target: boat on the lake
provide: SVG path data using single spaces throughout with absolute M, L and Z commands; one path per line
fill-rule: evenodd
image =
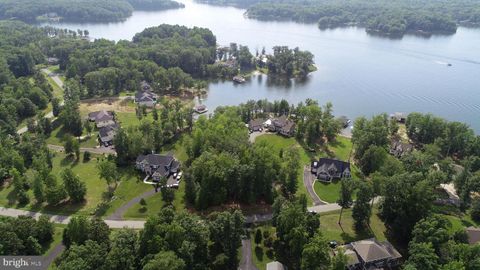
M 246 79 L 242 76 L 237 76 L 233 77 L 233 82 L 241 84 L 241 83 L 245 83 Z

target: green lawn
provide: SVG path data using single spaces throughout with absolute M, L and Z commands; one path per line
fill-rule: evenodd
M 338 223 L 340 211 L 325 213 L 320 214 L 320 230 L 328 241 L 334 240 L 341 244 L 374 237 L 381 241 L 386 240 L 386 229 L 383 223 L 378 216 L 378 208 L 374 206 L 374 210 L 370 222 L 371 231 L 363 232 L 355 232 L 354 223 L 352 216 L 351 217 L 352 211 L 351 209 L 344 210 L 342 216 L 342 227 Z
M 349 160 L 350 155 L 352 151 L 352 143 L 350 139 L 345 137 L 339 136 L 337 136 L 335 142 L 332 142 L 328 144 L 328 149 L 333 153 L 333 157 L 334 157 L 340 160 L 347 161 Z
M 147 205 L 144 206 L 139 204 L 139 203 L 128 209 L 123 218 L 134 219 L 144 219 L 149 216 L 158 214 L 165 204 L 162 199 L 160 191 L 151 197 L 145 199 Z M 185 192 L 185 185 L 182 181 L 179 186 L 178 190 L 175 190 L 175 198 L 173 204 L 177 211 L 181 210 L 185 208 L 184 196 Z M 144 184 L 150 188 L 152 188 L 151 186 Z
M 251 242 L 252 246 L 252 255 L 253 261 L 256 267 L 261 270 L 266 269 L 266 265 L 270 262 L 274 261 L 274 251 L 272 247 L 265 246 L 265 239 L 263 236 L 263 231 L 268 231 L 272 239 L 275 239 L 275 231 L 276 231 L 274 227 L 270 225 L 264 225 L 258 227 L 254 229 L 250 235 Z M 262 232 L 262 241 L 258 246 L 255 242 L 255 233 L 258 228 L 260 228 Z
M 336 203 L 339 197 L 340 189 L 341 184 L 339 180 L 336 180 L 329 183 L 318 181 L 317 180 L 314 184 L 314 188 L 315 192 L 322 200 L 327 202 L 330 203 Z M 356 198 L 356 194 L 355 192 L 352 197 L 355 201 Z
M 11 185 L 2 189 L 0 192 L 0 205 L 4 206 L 24 209 L 48 213 L 62 214 L 67 215 L 76 213 L 87 214 L 92 213 L 96 206 L 101 201 L 104 190 L 106 191 L 107 186 L 105 181 L 100 179 L 96 168 L 96 160 L 94 155 L 91 161 L 85 163 L 81 161 L 75 161 L 71 158 L 67 157 L 62 153 L 56 153 L 52 161 L 53 164 L 52 173 L 57 176 L 57 181 L 61 184 L 60 172 L 66 168 L 71 168 L 74 173 L 78 175 L 81 181 L 85 182 L 87 189 L 86 201 L 84 203 L 76 204 L 67 203 L 62 205 L 54 206 L 48 206 L 44 204 L 40 205 L 34 204 L 34 199 L 32 189 L 27 192 L 30 198 L 31 203 L 24 206 L 15 205 L 15 196 L 13 192 L 13 186 Z M 28 181 L 32 179 L 32 177 L 27 177 Z
M 46 139 L 47 144 L 58 145 L 63 146 L 65 142 L 65 137 L 67 134 L 63 128 L 63 126 L 58 126 L 60 127 L 57 127 L 52 131 L 50 136 Z M 89 138 L 88 136 L 80 141 L 80 147 L 89 148 L 93 148 L 97 146 L 98 144 L 98 136 L 97 138 L 98 131 L 94 130 Z M 87 135 L 87 133 L 84 129 L 83 133 L 83 137 Z
M 299 148 L 300 152 L 300 156 L 302 167 L 298 171 L 298 187 L 297 194 L 306 194 L 307 199 L 310 206 L 313 202 L 306 189 L 303 183 L 303 166 L 310 164 L 311 159 L 313 158 L 312 153 L 307 152 L 294 138 L 287 138 L 274 134 L 266 134 L 260 136 L 256 138 L 255 143 L 264 142 L 270 145 L 279 153 L 281 149 L 286 149 L 291 147 L 295 147 Z
M 131 126 L 135 126 L 140 124 L 140 120 L 137 117 L 135 112 L 116 112 L 116 118 L 118 123 L 119 123 L 122 128 L 127 128 Z M 142 119 L 147 119 L 153 121 L 153 115 L 149 112 L 146 117 L 145 115 Z
M 133 167 L 131 168 L 121 169 L 122 174 L 122 178 L 114 194 L 114 199 L 111 203 L 104 216 L 108 216 L 112 214 L 116 209 L 129 201 L 139 195 L 152 189 L 153 187 L 142 182 L 144 174 L 143 176 L 138 170 L 137 172 Z

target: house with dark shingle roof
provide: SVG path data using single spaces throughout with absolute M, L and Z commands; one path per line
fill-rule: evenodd
M 154 107 L 156 104 L 158 96 L 154 93 L 148 90 L 146 91 L 138 91 L 135 96 L 135 104 L 136 102 L 139 106 Z
M 105 127 L 106 126 L 115 125 L 115 118 L 113 112 L 102 110 L 103 111 L 98 111 L 89 113 L 88 117 L 89 121 L 95 122 L 97 128 Z
M 388 241 L 380 242 L 373 238 L 371 239 L 363 240 L 351 243 L 343 246 L 344 252 L 348 259 L 347 269 L 352 270 L 375 269 L 391 269 L 398 266 L 402 257 L 401 255 Z
M 104 146 L 110 146 L 113 144 L 113 140 L 116 134 L 119 127 L 119 125 L 118 124 L 114 124 L 112 125 L 111 125 L 99 128 L 99 139 L 100 143 Z
M 248 126 L 250 132 L 254 132 L 261 131 L 263 130 L 264 120 L 259 118 L 257 119 L 253 119 L 249 121 Z
M 179 172 L 180 167 L 180 163 L 171 155 L 167 155 L 150 154 L 146 155 L 141 155 L 137 157 L 136 162 L 136 168 L 144 172 L 148 175 L 152 177 L 154 181 L 159 182 L 163 178 L 168 178 L 172 175 Z
M 268 128 L 272 132 L 276 132 L 282 135 L 289 137 L 293 136 L 295 132 L 295 123 L 291 120 L 286 117 L 288 116 L 283 115 L 281 117 L 275 118 L 271 120 L 271 123 Z
M 325 158 L 321 158 L 317 161 L 313 161 L 311 164 L 311 173 L 315 175 L 320 180 L 329 182 L 335 179 L 348 178 L 352 177 L 351 176 L 350 163 L 335 159 Z

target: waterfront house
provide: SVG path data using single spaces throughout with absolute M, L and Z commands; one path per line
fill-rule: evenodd
M 401 255 L 388 241 L 380 242 L 373 238 L 371 239 L 363 240 L 355 242 L 342 246 L 344 252 L 348 259 L 347 268 L 349 270 L 380 269 L 393 269 L 400 264 Z
M 97 128 L 105 127 L 106 126 L 115 125 L 115 120 L 114 113 L 109 111 L 103 110 L 102 111 L 98 111 L 89 113 L 88 117 L 89 121 L 95 122 Z
M 323 181 L 330 182 L 335 179 L 347 178 L 351 178 L 350 163 L 346 162 L 340 160 L 327 158 L 321 158 L 317 161 L 313 161 L 311 164 L 311 173 L 315 175 L 319 180 Z
M 471 226 L 466 229 L 466 231 L 468 238 L 468 242 L 470 245 L 474 245 L 480 242 L 480 228 L 476 228 Z
M 393 140 L 390 146 L 389 153 L 394 156 L 398 158 L 402 157 L 404 155 L 413 151 L 414 147 L 412 144 L 408 143 L 401 142 L 400 140 Z
M 135 96 L 135 103 L 137 103 L 140 107 L 144 106 L 149 107 L 154 107 L 156 104 L 158 96 L 154 93 L 148 90 L 144 90 L 146 91 L 138 91 Z
M 174 174 L 179 172 L 180 167 L 180 163 L 171 155 L 147 154 L 149 155 L 141 155 L 137 157 L 136 162 L 136 168 L 140 170 L 148 175 L 152 177 L 153 181 L 158 182 L 163 178 L 169 178 Z
M 268 125 L 268 129 L 272 132 L 276 132 L 282 135 L 289 137 L 293 136 L 295 132 L 295 124 L 292 120 L 286 119 L 288 118 L 284 115 L 280 116 L 280 117 L 272 119 L 270 124 Z
M 256 132 L 261 131 L 263 130 L 264 120 L 262 119 L 253 119 L 249 121 L 248 126 L 250 132 Z
M 119 125 L 117 124 L 112 124 L 114 125 L 105 126 L 100 128 L 99 131 L 99 138 L 100 144 L 106 147 L 109 146 L 113 145 L 113 140 L 116 134 L 119 127 Z

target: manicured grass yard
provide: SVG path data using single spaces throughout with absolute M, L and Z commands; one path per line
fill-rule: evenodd
M 135 112 L 116 112 L 116 118 L 118 122 L 122 128 L 127 128 L 131 126 L 135 126 L 140 124 L 140 120 L 137 117 Z M 149 112 L 146 117 L 145 115 L 142 119 L 147 119 L 153 121 L 153 115 Z
M 144 219 L 149 216 L 158 214 L 165 204 L 162 199 L 160 189 L 159 192 L 150 197 L 145 200 L 146 202 L 145 206 L 139 204 L 136 204 L 132 207 L 125 213 L 124 218 L 133 219 Z M 184 198 L 185 190 L 185 184 L 181 182 L 178 189 L 179 190 L 175 190 L 175 198 L 173 204 L 176 210 L 179 211 L 185 208 Z M 151 186 L 144 184 L 142 184 L 151 188 Z
M 50 136 L 46 139 L 47 144 L 57 145 L 62 146 L 65 144 L 65 137 L 67 134 L 61 125 L 52 131 Z M 80 141 L 80 147 L 89 148 L 93 148 L 97 146 L 98 146 L 98 136 L 97 138 L 98 131 L 94 130 L 93 132 L 92 130 L 91 136 L 85 138 Z M 87 131 L 86 133 L 85 129 L 82 136 L 87 136 Z
M 300 156 L 302 167 L 298 169 L 298 187 L 297 194 L 302 194 L 306 195 L 309 204 L 310 206 L 313 202 L 306 189 L 303 183 L 303 166 L 310 164 L 311 157 L 309 153 L 293 138 L 287 138 L 274 134 L 266 134 L 260 136 L 256 138 L 255 143 L 264 142 L 270 145 L 279 153 L 281 149 L 287 149 L 291 147 L 297 147 L 300 151 Z
M 351 153 L 352 151 L 352 143 L 350 139 L 345 137 L 339 136 L 337 136 L 335 142 L 333 142 L 329 143 L 328 148 L 330 150 L 334 153 L 334 156 L 338 159 L 345 161 L 348 161 Z
M 324 201 L 330 203 L 335 203 L 339 199 L 339 195 L 341 186 L 340 180 L 336 180 L 329 183 L 318 181 L 317 180 L 314 184 L 314 189 L 316 194 Z M 355 192 L 352 196 L 355 201 L 356 198 L 356 194 Z
M 121 181 L 119 183 L 116 189 L 114 194 L 114 198 L 111 202 L 109 207 L 103 216 L 107 217 L 115 211 L 119 207 L 141 194 L 142 194 L 154 188 L 153 187 L 142 182 L 144 175 L 137 171 L 132 167 L 131 168 L 119 169 L 122 175 Z
M 43 252 L 44 250 L 44 255 L 46 256 L 52 251 L 54 247 L 61 243 L 63 234 L 63 230 L 65 226 L 66 225 L 59 224 L 55 224 L 54 226 L 54 230 L 53 239 L 49 244 L 49 245 L 44 247 Z
M 343 211 L 342 217 L 341 228 L 338 223 L 340 211 L 325 213 L 320 214 L 320 230 L 327 240 L 334 240 L 340 243 L 345 243 L 374 237 L 381 241 L 386 240 L 386 229 L 383 223 L 378 216 L 378 208 L 375 206 L 370 222 L 371 231 L 359 233 L 355 231 L 353 219 L 351 215 L 353 210 L 349 209 Z

